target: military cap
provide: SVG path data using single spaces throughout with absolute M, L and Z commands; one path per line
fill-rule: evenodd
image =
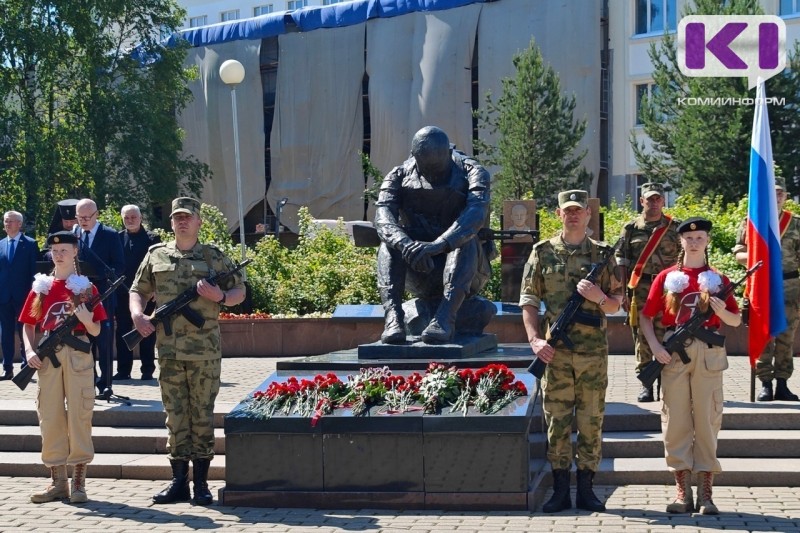
M 786 183 L 785 178 L 777 175 L 775 177 L 775 188 L 778 189 L 785 191 L 786 189 Z
M 570 190 L 559 193 L 558 200 L 559 208 L 564 208 L 572 206 L 577 206 L 585 209 L 588 204 L 588 192 L 583 190 Z
M 58 208 L 60 215 L 63 220 L 70 220 L 77 219 L 76 208 L 78 201 L 77 199 L 66 199 L 58 202 Z
M 200 215 L 201 209 L 201 205 L 198 200 L 188 197 L 180 197 L 172 200 L 172 209 L 170 215 L 171 216 L 177 213 L 184 213 Z
M 78 237 L 74 233 L 67 231 L 60 231 L 48 235 L 47 240 L 47 245 L 51 246 L 54 244 L 78 244 Z
M 692 217 L 683 221 L 677 228 L 677 232 L 682 234 L 683 233 L 691 231 L 704 231 L 709 232 L 712 227 L 712 222 L 702 217 Z
M 641 197 L 646 199 L 653 195 L 657 195 L 664 196 L 664 187 L 662 183 L 649 182 L 642 185 L 641 190 Z

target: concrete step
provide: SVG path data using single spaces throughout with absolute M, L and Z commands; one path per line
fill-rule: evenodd
M 156 455 L 145 452 L 137 454 L 126 454 L 96 453 L 94 459 L 88 468 L 88 478 L 136 479 L 151 480 L 171 480 L 171 468 L 167 456 L 163 453 Z M 42 464 L 40 454 L 36 452 L 3 452 L 0 456 L 0 476 L 17 477 L 47 477 L 49 473 L 48 469 Z M 209 479 L 216 480 L 224 480 L 225 455 L 219 455 L 214 457 L 209 470 Z
M 164 428 L 166 417 L 161 402 L 153 400 L 132 400 L 132 406 L 96 401 L 92 419 L 93 427 L 139 427 Z M 39 424 L 34 402 L 30 400 L 10 400 L 4 399 L 0 404 L 0 426 L 34 426 Z M 224 428 L 224 418 L 237 404 L 218 401 L 215 406 L 214 419 L 214 425 L 218 428 Z
M 146 453 L 161 454 L 166 452 L 167 432 L 166 428 L 120 427 L 96 426 L 92 430 L 92 438 L 96 453 L 125 454 L 142 454 Z M 0 431 L 0 450 L 5 451 L 36 452 L 41 452 L 41 434 L 39 426 L 5 426 Z M 225 454 L 225 436 L 223 428 L 215 428 L 215 454 Z
M 800 430 L 724 430 L 720 431 L 718 443 L 718 457 L 797 457 L 800 446 Z M 603 432 L 603 457 L 612 458 L 655 458 L 664 456 L 663 438 L 661 432 L 630 431 Z M 532 433 L 529 438 L 531 457 L 544 457 L 546 450 L 546 436 L 541 433 Z
M 786 486 L 791 487 L 800 485 L 800 458 L 755 458 L 727 457 L 720 459 L 722 472 L 715 477 L 715 485 L 751 487 L 756 486 Z M 674 485 L 674 477 L 667 469 L 665 458 L 603 458 L 593 481 L 597 485 Z M 546 460 L 539 458 L 530 460 L 531 484 L 530 492 L 537 495 L 537 500 L 541 500 L 543 492 L 552 486 L 552 476 Z M 573 468 L 573 486 L 575 481 L 575 473 Z

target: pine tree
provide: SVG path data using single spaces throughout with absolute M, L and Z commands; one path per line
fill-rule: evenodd
M 503 200 L 533 198 L 541 205 L 554 205 L 557 192 L 589 181 L 591 177 L 580 165 L 587 151 L 576 153 L 576 148 L 586 131 L 586 120 L 575 121 L 573 116 L 576 103 L 575 96 L 562 95 L 559 77 L 551 67 L 545 64 L 540 51 L 532 38 L 528 48 L 513 57 L 517 77 L 502 79 L 503 94 L 495 103 L 490 92 L 486 95 L 485 106 L 476 112 L 479 124 L 491 134 L 497 134 L 498 139 L 496 147 L 480 140 L 475 143 L 476 152 L 485 163 L 499 166 L 500 170 L 494 176 L 492 195 L 496 206 L 501 205 Z

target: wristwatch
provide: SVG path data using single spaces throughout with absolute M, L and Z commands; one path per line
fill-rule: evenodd
M 225 291 L 222 291 L 223 296 L 221 300 L 217 302 L 219 306 L 220 305 L 225 305 L 227 295 Z

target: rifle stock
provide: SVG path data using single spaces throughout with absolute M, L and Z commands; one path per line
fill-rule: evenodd
M 69 316 L 46 336 L 41 338 L 36 349 L 37 356 L 41 359 L 49 359 L 55 368 L 62 366 L 56 356 L 56 350 L 59 345 L 65 344 L 71 347 L 88 353 L 91 348 L 91 344 L 76 338 L 72 335 L 72 331 L 80 321 L 74 313 Z M 89 310 L 93 310 L 95 306 L 102 302 L 112 295 L 125 279 L 125 276 L 121 276 L 109 286 L 105 292 L 94 297 L 86 304 Z M 11 379 L 21 390 L 25 390 L 36 372 L 33 367 L 27 366 Z
M 557 318 L 551 325 L 548 331 L 548 344 L 555 347 L 559 341 L 570 349 L 574 348 L 574 344 L 568 336 L 568 332 L 574 322 L 579 310 L 585 299 L 576 288 L 566 305 Z M 602 261 L 593 264 L 590 270 L 583 279 L 594 283 L 602 270 L 604 269 L 617 249 L 623 241 L 620 237 L 616 242 L 608 254 Z M 545 371 L 547 364 L 537 356 L 527 370 L 534 375 L 537 379 L 541 379 Z
M 163 325 L 165 335 L 172 336 L 172 321 L 175 315 L 179 313 L 198 329 L 203 327 L 205 320 L 199 312 L 187 306 L 198 297 L 196 284 L 187 289 L 172 300 L 157 308 L 149 318 L 152 326 Z M 205 279 L 213 285 L 223 282 L 241 270 L 253 260 L 247 258 L 229 271 L 219 273 Z M 142 341 L 143 337 L 136 328 L 123 335 L 123 340 L 131 351 Z
M 684 364 L 689 364 L 691 360 L 685 350 L 687 341 L 692 338 L 713 313 L 713 309 L 709 306 L 705 312 L 695 311 L 687 321 L 676 329 L 674 333 L 663 345 L 668 354 L 677 353 Z M 652 387 L 665 365 L 654 359 L 636 376 L 644 386 L 648 388 Z M 734 290 L 763 265 L 763 261 L 758 261 L 737 281 L 729 283 L 714 296 L 724 300 L 734 292 Z M 725 337 L 719 336 L 723 341 Z

